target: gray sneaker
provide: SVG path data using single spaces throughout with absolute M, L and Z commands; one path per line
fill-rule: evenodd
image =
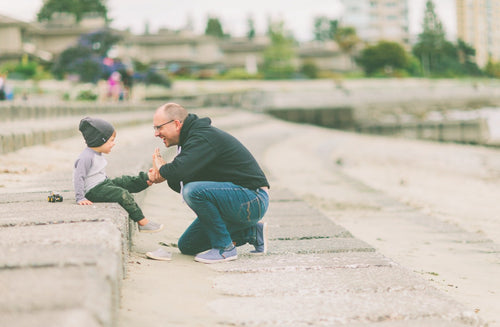
M 163 224 L 160 224 L 150 221 L 145 225 L 144 226 L 138 225 L 138 228 L 140 232 L 147 233 L 154 233 L 163 230 L 164 226 Z
M 196 255 L 194 259 L 195 261 L 209 264 L 214 263 L 227 261 L 236 260 L 237 258 L 237 251 L 235 246 L 234 246 L 229 250 L 213 248 L 207 251 Z
M 165 261 L 170 261 L 172 257 L 172 253 L 162 248 L 160 248 L 156 250 L 151 252 L 146 252 L 146 256 L 151 259 Z

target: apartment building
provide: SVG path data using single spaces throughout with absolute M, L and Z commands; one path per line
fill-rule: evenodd
M 476 50 L 476 62 L 479 67 L 484 67 L 490 58 L 494 61 L 500 61 L 500 0 L 456 0 L 457 26 L 457 37 L 463 40 L 470 45 Z
M 342 26 L 350 26 L 355 27 L 359 38 L 369 44 L 373 44 L 383 40 L 401 43 L 404 47 L 409 47 L 410 43 L 408 7 L 408 0 L 342 0 L 344 11 L 341 21 Z

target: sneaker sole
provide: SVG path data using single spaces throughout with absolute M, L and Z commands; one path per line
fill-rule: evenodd
M 211 260 L 200 258 L 195 257 L 194 259 L 195 261 L 208 264 L 215 263 L 230 261 L 235 260 L 238 258 L 236 254 L 235 256 L 229 257 L 223 259 L 215 260 Z
M 160 228 L 155 230 L 141 230 L 139 227 L 139 232 L 144 233 L 154 233 L 162 231 L 164 229 L 164 225 L 162 224 Z
M 151 259 L 163 261 L 171 261 L 171 257 L 162 257 L 156 256 L 150 252 L 148 252 L 146 253 L 146 257 L 147 257 Z

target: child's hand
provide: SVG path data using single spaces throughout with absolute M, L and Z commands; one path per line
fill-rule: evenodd
M 94 203 L 89 200 L 85 200 L 87 199 L 83 200 L 82 200 L 78 202 L 78 205 L 91 205 Z
M 149 183 L 149 182 L 154 183 L 160 183 L 166 180 L 160 175 L 160 174 L 158 170 L 153 167 L 154 168 L 150 168 L 148 172 L 148 185 Z

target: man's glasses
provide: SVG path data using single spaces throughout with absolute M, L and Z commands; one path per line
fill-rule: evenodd
M 159 131 L 161 128 L 163 126 L 170 123 L 175 121 L 175 119 L 173 119 L 169 121 L 160 125 L 157 125 L 153 126 L 153 128 L 155 131 Z

